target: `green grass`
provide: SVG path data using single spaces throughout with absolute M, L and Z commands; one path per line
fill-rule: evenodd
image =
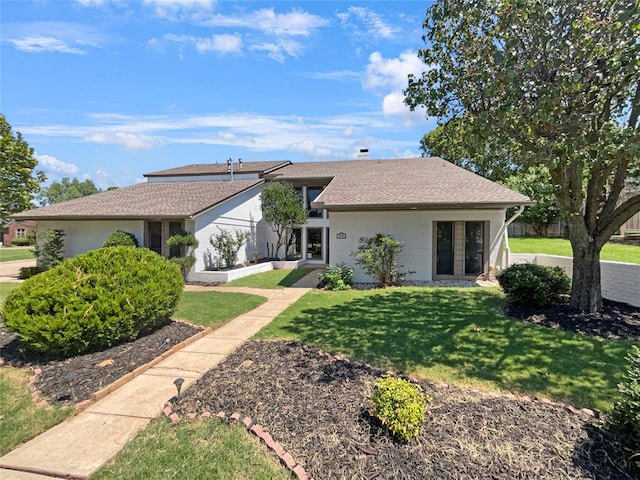
M 260 296 L 241 293 L 208 291 L 198 292 L 184 291 L 174 314 L 173 318 L 185 320 L 191 323 L 205 327 L 217 328 L 238 316 L 257 307 L 266 301 L 266 298 Z
M 12 261 L 33 259 L 35 258 L 32 251 L 33 247 L 27 246 L 29 247 L 0 247 L 0 262 L 5 262 Z
M 20 283 L 16 282 L 0 282 L 0 303 L 4 302 L 4 301 L 9 293 L 11 291 L 20 285 Z
M 26 368 L 1 367 L 0 372 L 0 455 L 4 455 L 21 443 L 34 437 L 54 425 L 60 422 L 73 413 L 74 409 L 70 407 L 63 408 L 50 406 L 38 407 L 31 397 L 29 379 L 32 373 Z
M 567 239 L 532 237 L 515 237 L 509 239 L 510 248 L 512 253 L 537 253 L 572 257 L 573 255 L 570 243 Z M 636 263 L 640 264 L 640 246 L 612 243 L 608 243 L 602 248 L 600 259 L 603 260 L 632 263 Z
M 309 273 L 311 269 L 300 268 L 291 270 L 273 270 L 245 277 L 226 283 L 225 285 L 237 287 L 245 287 L 271 289 L 279 289 L 291 286 Z
M 223 423 L 217 419 L 182 421 L 175 425 L 163 417 L 155 420 L 135 437 L 112 462 L 101 469 L 92 476 L 91 480 L 109 479 L 134 480 L 195 479 L 238 480 L 249 479 L 288 480 L 292 477 L 286 470 L 277 464 L 274 457 L 241 427 L 232 427 Z
M 384 290 L 333 292 L 311 291 L 259 332 L 258 337 L 295 339 L 309 345 L 399 372 L 463 386 L 474 386 L 485 389 L 527 393 L 569 402 L 577 406 L 605 410 L 612 406 L 617 386 L 626 368 L 625 356 L 632 346 L 628 341 L 602 340 L 524 323 L 503 316 L 504 296 L 499 288 L 401 288 Z

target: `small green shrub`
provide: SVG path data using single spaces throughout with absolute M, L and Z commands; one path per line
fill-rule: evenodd
M 497 275 L 497 279 L 504 292 L 508 302 L 518 305 L 529 306 L 547 306 L 559 302 L 562 295 L 569 293 L 571 280 L 560 267 L 543 266 L 534 264 L 514 264 Z
M 24 267 L 20 268 L 18 276 L 19 279 L 25 280 L 45 271 L 45 270 L 40 267 L 36 266 L 31 266 L 33 267 Z
M 29 238 L 25 237 L 18 237 L 11 240 L 11 245 L 16 246 L 26 246 L 31 245 L 31 241 Z
M 90 251 L 67 260 L 54 268 L 29 279 L 9 294 L 6 299 L 4 313 L 5 324 L 11 330 L 17 333 L 22 341 L 31 348 L 45 354 L 69 356 L 101 350 L 122 342 L 132 340 L 152 331 L 169 320 L 182 293 L 183 280 L 178 267 L 150 250 L 131 247 L 110 247 Z
M 320 280 L 324 283 L 325 288 L 328 290 L 349 290 L 352 284 L 354 271 L 353 268 L 349 268 L 343 263 L 336 266 L 328 265 L 325 271 L 319 275 Z
M 402 242 L 388 235 L 378 233 L 371 237 L 363 237 L 359 239 L 360 244 L 357 250 L 350 254 L 356 258 L 356 263 L 361 266 L 366 273 L 377 280 L 379 286 L 384 287 L 396 284 L 400 282 L 402 275 L 398 270 L 397 257 L 401 251 L 403 246 Z
M 379 420 L 398 441 L 409 442 L 418 434 L 421 426 L 425 421 L 426 415 L 425 411 L 427 403 L 432 401 L 430 396 L 424 394 L 420 386 L 399 378 L 383 377 L 375 382 L 374 391 L 370 399 L 371 406 L 370 414 Z
M 139 245 L 137 239 L 133 234 L 126 232 L 122 230 L 117 230 L 109 235 L 105 241 L 102 247 L 127 246 L 138 247 Z
M 229 231 L 219 227 L 220 233 L 210 236 L 210 243 L 214 249 L 219 253 L 216 259 L 219 269 L 223 263 L 224 267 L 229 269 L 234 267 L 238 261 L 238 252 L 245 243 L 249 236 L 249 232 L 245 232 L 238 229 L 234 230 L 233 234 Z
M 635 458 L 636 463 L 635 467 L 640 471 L 640 348 L 634 345 L 630 353 L 627 358 L 629 365 L 628 371 L 624 377 L 623 382 L 618 385 L 618 390 L 622 399 L 615 403 L 614 407 L 609 417 L 609 425 L 611 429 L 618 434 L 625 445 L 631 452 L 630 457 Z

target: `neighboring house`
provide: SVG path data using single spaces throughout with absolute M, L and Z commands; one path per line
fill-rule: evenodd
M 165 241 L 173 233 L 183 229 L 194 233 L 200 244 L 195 253 L 197 261 L 193 273 L 210 269 L 212 249 L 208 239 L 223 229 L 242 229 L 250 233 L 250 240 L 240 253 L 239 261 L 268 256 L 269 246 L 275 244 L 275 235 L 261 218 L 260 193 L 265 182 L 276 180 L 291 182 L 308 206 L 309 216 L 307 223 L 296 229 L 296 240 L 287 254 L 313 264 L 342 263 L 353 266 L 355 262 L 350 254 L 357 249 L 361 237 L 382 233 L 391 235 L 405 243 L 398 260 L 402 271 L 412 272 L 406 280 L 421 281 L 483 277 L 503 266 L 502 251 L 506 207 L 532 204 L 527 197 L 465 170 L 441 159 L 432 157 L 388 160 L 367 159 L 293 164 L 287 161 L 234 164 L 231 169 L 225 164 L 192 165 L 146 174 L 147 182 L 17 214 L 13 218 L 38 220 L 39 228 L 60 228 L 66 231 L 66 256 L 100 247 L 108 235 L 118 229 L 133 233 L 141 244 L 163 255 L 170 255 Z M 356 267 L 355 282 L 373 281 Z
M 4 232 L 0 232 L 0 239 L 3 245 L 10 245 L 13 239 L 18 238 L 22 238 L 35 231 L 36 227 L 36 222 L 27 220 L 25 221 L 11 220 L 4 228 Z

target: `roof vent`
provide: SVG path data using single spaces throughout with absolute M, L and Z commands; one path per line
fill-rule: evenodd
M 369 150 L 365 148 L 361 148 L 358 155 L 358 159 L 368 159 L 370 158 L 369 154 Z

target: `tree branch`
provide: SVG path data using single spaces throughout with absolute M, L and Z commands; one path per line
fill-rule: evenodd
M 615 209 L 612 216 L 608 217 L 608 220 L 601 231 L 596 232 L 595 239 L 599 248 L 601 248 L 618 229 L 636 213 L 640 212 L 640 194 L 636 194 L 626 200 Z

